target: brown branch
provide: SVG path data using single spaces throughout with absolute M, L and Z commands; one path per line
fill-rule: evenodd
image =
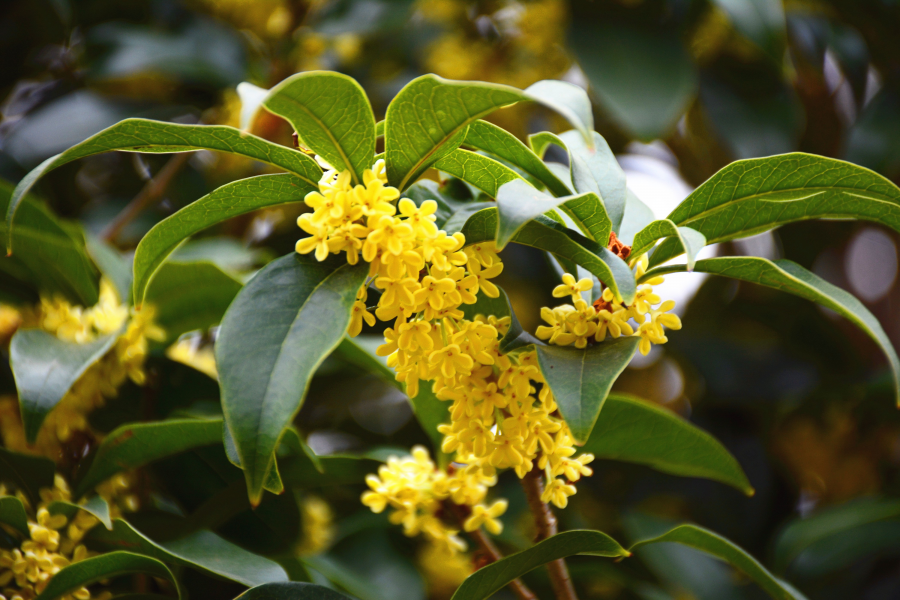
M 499 561 L 503 556 L 499 550 L 485 533 L 480 528 L 472 532 L 467 532 L 468 536 L 473 539 L 486 559 L 485 564 Z M 510 581 L 509 586 L 519 600 L 537 600 L 535 594 L 518 578 Z M 455 504 L 448 500 L 444 502 L 444 507 L 454 514 L 462 527 L 468 516 L 469 511 L 468 507 Z
M 558 532 L 557 520 L 549 506 L 540 499 L 543 491 L 542 471 L 538 469 L 532 469 L 521 481 L 530 509 L 534 516 L 537 530 L 537 543 L 554 535 Z M 564 559 L 558 559 L 546 564 L 553 589 L 557 600 L 578 600 Z
M 194 152 L 182 152 L 174 155 L 153 178 L 148 181 L 137 195 L 116 217 L 101 233 L 101 237 L 108 242 L 114 242 L 123 229 L 129 224 L 142 212 L 151 206 L 161 198 L 177 174 L 186 164 Z

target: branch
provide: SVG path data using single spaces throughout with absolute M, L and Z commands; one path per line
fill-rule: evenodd
M 542 471 L 533 468 L 521 481 L 530 509 L 534 516 L 537 530 L 536 543 L 554 535 L 558 532 L 557 520 L 549 506 L 540 499 L 543 491 Z M 564 559 L 558 559 L 546 564 L 553 589 L 557 600 L 578 600 Z

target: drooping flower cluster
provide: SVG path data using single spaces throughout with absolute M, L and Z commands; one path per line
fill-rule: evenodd
M 634 302 L 627 306 L 618 302 L 609 288 L 604 289 L 601 297 L 591 305 L 581 297 L 581 293 L 590 290 L 594 286 L 590 278 L 578 280 L 566 272 L 563 276 L 563 282 L 553 290 L 553 296 L 559 298 L 571 296 L 573 302 L 553 308 L 543 307 L 540 315 L 548 325 L 539 327 L 536 332 L 538 338 L 560 346 L 573 345 L 578 348 L 584 348 L 590 343 L 601 342 L 609 335 L 614 338 L 636 335 L 640 337 L 639 349 L 643 355 L 647 355 L 653 344 L 663 344 L 668 341 L 663 328 L 677 330 L 681 328 L 681 322 L 678 316 L 669 312 L 674 308 L 675 302 L 671 300 L 663 301 L 654 291 L 654 286 L 663 283 L 664 277 L 654 277 L 638 287 Z M 635 272 L 636 278 L 640 278 L 647 270 L 648 258 L 644 254 L 636 263 Z

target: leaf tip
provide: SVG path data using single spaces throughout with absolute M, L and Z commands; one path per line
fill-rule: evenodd
M 747 497 L 754 497 L 756 493 L 756 490 L 752 486 L 748 486 L 748 487 L 744 489 L 744 492 Z

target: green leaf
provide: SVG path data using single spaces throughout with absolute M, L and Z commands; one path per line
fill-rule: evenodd
M 581 449 L 601 459 L 625 461 L 645 465 L 662 472 L 680 476 L 708 478 L 732 486 L 751 496 L 754 491 L 737 460 L 714 437 L 672 412 L 649 402 L 626 396 L 610 394 L 587 441 Z
M 706 246 L 706 238 L 700 232 L 688 227 L 678 227 L 671 221 L 667 219 L 653 221 L 635 235 L 632 246 L 632 256 L 636 258 L 641 256 L 653 247 L 657 240 L 667 238 L 672 238 L 678 241 L 687 257 L 686 265 L 688 271 L 692 271 L 698 254 Z
M 7 525 L 15 529 L 26 537 L 30 537 L 30 532 L 28 526 L 28 518 L 23 504 L 21 500 L 14 496 L 7 495 L 0 498 L 0 523 Z
M 444 192 L 437 182 L 430 180 L 420 180 L 408 188 L 404 195 L 412 200 L 418 206 L 428 200 L 434 200 L 438 205 L 435 224 L 450 235 L 461 230 L 470 216 L 476 212 L 492 204 L 480 201 L 474 201 L 470 198 L 460 199 Z M 449 180 L 456 183 L 460 180 Z
M 622 223 L 617 233 L 617 237 L 623 244 L 631 246 L 635 235 L 642 229 L 655 220 L 655 216 L 652 210 L 643 202 L 630 190 L 630 189 L 626 189 L 626 204 Z
M 222 404 L 226 422 L 235 442 L 246 475 L 251 502 L 259 503 L 265 478 L 270 469 L 278 439 L 301 406 L 312 376 L 319 365 L 341 341 L 349 323 L 352 305 L 368 271 L 368 264 L 348 265 L 342 256 L 319 264 L 313 257 L 293 253 L 274 261 L 261 270 L 239 293 L 224 317 L 216 344 L 216 355 L 222 391 Z
M 581 265 L 608 286 L 616 297 L 628 305 L 634 300 L 636 289 L 633 275 L 627 264 L 605 247 L 576 233 L 569 230 L 562 225 L 548 218 L 541 216 L 527 223 L 513 238 L 513 242 L 547 251 Z M 497 208 L 487 208 L 476 213 L 470 217 L 462 231 L 466 238 L 467 245 L 494 240 L 497 229 Z
M 54 600 L 96 582 L 122 575 L 134 573 L 142 573 L 170 581 L 178 591 L 179 599 L 181 595 L 177 580 L 165 564 L 153 558 L 123 551 L 117 551 L 85 559 L 71 564 L 62 569 L 51 578 L 43 592 L 38 595 L 36 600 Z
M 384 137 L 385 123 L 384 119 L 376 122 L 375 128 L 375 132 L 376 138 Z
M 566 146 L 572 162 L 572 179 L 577 193 L 594 192 L 599 194 L 611 221 L 613 230 L 618 231 L 622 222 L 626 201 L 626 177 L 607 142 L 599 133 L 593 132 L 593 148 L 589 147 L 578 132 L 568 131 L 559 136 Z M 579 182 L 584 180 L 589 173 L 597 187 L 580 185 Z M 577 172 L 582 160 L 587 173 L 581 174 Z M 609 240 L 597 240 L 604 243 Z
M 17 490 L 23 492 L 30 501 L 35 504 L 40 501 L 40 488 L 53 488 L 56 466 L 51 460 L 41 457 L 22 454 L 10 451 L 0 446 L 0 480 L 14 485 Z
M 781 67 L 785 50 L 786 40 L 786 26 L 784 10 L 782 4 L 779 0 L 714 0 L 714 3 L 726 13 L 737 30 L 756 45 L 772 59 L 776 66 Z
M 727 562 L 750 578 L 772 597 L 778 600 L 806 600 L 805 597 L 788 584 L 775 577 L 761 564 L 754 558 L 732 542 L 715 533 L 695 525 L 685 524 L 677 527 L 657 537 L 639 541 L 629 549 L 633 552 L 643 546 L 659 543 L 674 542 L 699 550 Z
M 20 266 L 25 279 L 35 285 L 39 291 L 51 294 L 61 294 L 74 303 L 89 307 L 98 301 L 99 277 L 87 253 L 83 236 L 75 234 L 61 222 L 44 206 L 32 196 L 24 196 L 19 206 L 16 235 L 17 241 L 16 255 L 2 259 L 7 268 L 13 265 Z M 0 179 L 0 213 L 9 209 L 13 186 L 7 182 Z M 0 242 L 9 248 L 8 223 L 0 223 Z
M 23 178 L 13 192 L 7 212 L 6 220 L 11 234 L 13 220 L 22 198 L 40 177 L 51 170 L 80 158 L 116 150 L 146 153 L 173 153 L 197 150 L 213 150 L 240 155 L 279 167 L 305 180 L 311 185 L 316 186 L 322 172 L 315 160 L 303 153 L 265 140 L 231 127 L 215 125 L 185 125 L 142 119 L 126 119 L 100 132 L 60 154 L 49 158 Z M 6 246 L 11 249 L 13 240 L 11 236 Z
M 222 422 L 218 420 L 180 419 L 169 419 L 161 421 L 146 423 L 135 423 L 121 426 L 109 434 L 100 445 L 95 454 L 88 470 L 80 479 L 75 487 L 74 497 L 80 497 L 120 471 L 138 468 L 151 462 L 198 447 L 222 442 Z
M 688 226 L 704 235 L 709 244 L 752 235 L 792 222 L 811 219 L 858 219 L 877 222 L 900 232 L 900 189 L 889 180 L 872 171 L 843 161 L 801 153 L 793 153 L 777 156 L 737 161 L 725 167 L 691 193 L 667 218 L 679 226 Z M 651 259 L 651 265 L 661 264 L 678 255 L 679 245 L 675 239 L 662 243 Z
M 493 159 L 467 150 L 455 149 L 433 164 L 436 169 L 443 171 L 468 183 L 492 197 L 496 197 L 500 187 L 504 184 L 521 178 L 515 171 Z
M 524 92 L 525 96 L 554 110 L 567 119 L 581 134 L 587 143 L 591 144 L 594 125 L 592 107 L 587 93 L 583 88 L 571 83 L 555 80 L 542 80 L 528 87 Z
M 517 179 L 503 185 L 497 193 L 498 227 L 496 238 L 497 249 L 501 250 L 530 221 L 554 208 L 559 207 L 563 210 L 588 234 L 595 240 L 608 241 L 611 229 L 611 222 L 599 197 L 593 193 L 585 193 L 554 198 L 538 190 L 523 180 Z
M 452 596 L 452 600 L 483 600 L 490 597 L 513 580 L 544 564 L 573 555 L 586 555 L 617 558 L 629 556 L 629 552 L 620 546 L 614 539 L 599 531 L 583 530 L 571 530 L 550 537 L 525 550 L 509 556 L 483 567 L 468 577 Z
M 352 600 L 347 596 L 329 588 L 309 583 L 299 582 L 267 583 L 266 584 L 252 588 L 241 595 L 235 600 Z
M 859 300 L 847 292 L 829 283 L 790 260 L 770 260 L 754 257 L 720 257 L 696 261 L 694 272 L 719 275 L 758 284 L 794 294 L 837 312 L 855 324 L 877 343 L 886 355 L 890 368 L 898 404 L 900 407 L 900 361 L 889 339 L 878 321 Z M 653 269 L 641 279 L 648 279 L 655 275 L 683 271 L 685 265 L 672 265 Z
M 112 529 L 112 524 L 109 506 L 106 500 L 102 497 L 97 495 L 82 503 L 78 504 L 65 501 L 53 501 L 47 507 L 48 511 L 51 515 L 62 514 L 66 516 L 70 521 L 75 517 L 79 510 L 83 510 L 96 518 L 108 529 Z
M 588 439 L 614 382 L 629 363 L 638 349 L 640 339 L 635 336 L 624 336 L 617 339 L 610 339 L 586 349 L 548 345 L 539 345 L 535 347 L 541 371 L 552 392 L 562 414 L 570 428 L 576 443 L 583 443 Z
M 57 405 L 80 377 L 112 348 L 120 333 L 111 334 L 83 344 L 65 341 L 50 333 L 40 329 L 19 329 L 10 342 L 10 365 L 14 375 L 19 396 L 21 414 L 27 441 L 33 443 L 47 414 Z
M 132 270 L 130 261 L 115 248 L 109 244 L 92 235 L 87 235 L 85 239 L 86 249 L 90 257 L 100 270 L 101 274 L 109 280 L 115 288 L 121 302 L 127 304 L 131 304 Z
M 171 261 L 165 263 L 159 268 L 146 291 L 144 301 L 155 308 L 155 321 L 165 332 L 167 341 L 173 341 L 186 332 L 196 330 L 206 330 L 211 326 L 219 324 L 229 305 L 242 287 L 242 283 L 211 262 L 194 262 L 184 263 Z
M 183 240 L 211 226 L 229 219 L 258 209 L 290 202 L 301 202 L 307 193 L 318 189 L 317 185 L 291 174 L 277 174 L 246 178 L 222 186 L 156 224 L 143 238 L 136 249 L 134 259 L 134 299 L 137 306 L 141 305 L 150 280 L 165 260 Z
M 87 539 L 89 547 L 98 547 L 105 550 L 116 550 L 126 548 L 130 551 L 165 562 L 196 569 L 203 572 L 251 587 L 274 581 L 287 581 L 287 576 L 283 568 L 273 561 L 245 550 L 209 531 L 197 531 L 177 540 L 157 543 L 153 541 L 121 519 L 114 519 L 112 531 L 94 527 Z
M 341 172 L 350 169 L 355 183 L 361 184 L 364 171 L 373 165 L 376 145 L 375 118 L 365 92 L 352 77 L 334 72 L 312 71 L 296 74 L 287 78 L 270 90 L 261 105 L 267 110 L 288 120 L 296 131 L 302 143 Z
M 513 135 L 500 127 L 484 121 L 478 120 L 469 125 L 464 144 L 475 149 L 491 154 L 517 167 L 540 182 L 555 196 L 569 196 L 571 192 L 566 184 L 559 180 L 538 156 Z

